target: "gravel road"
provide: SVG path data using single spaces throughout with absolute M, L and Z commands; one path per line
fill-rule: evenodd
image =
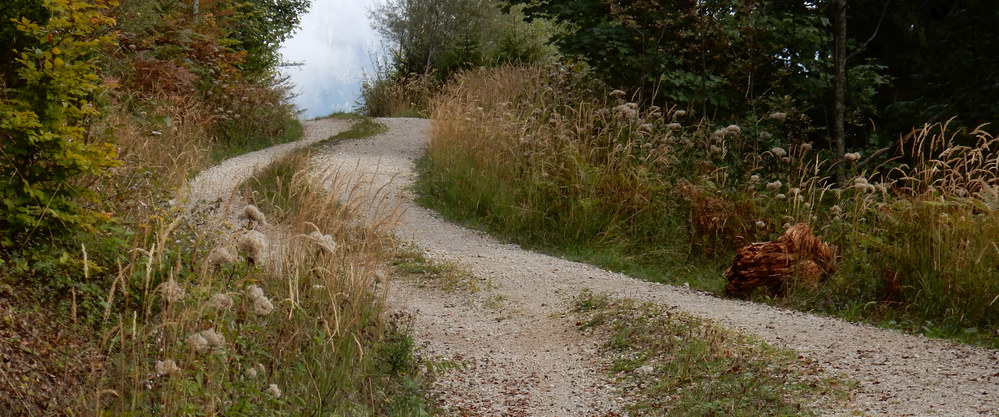
M 456 415 L 495 416 L 560 416 L 615 415 L 621 404 L 607 377 L 601 373 L 596 340 L 587 340 L 576 331 L 574 321 L 564 315 L 569 298 L 587 288 L 595 292 L 661 303 L 793 350 L 819 364 L 830 373 L 859 383 L 860 388 L 844 409 L 830 410 L 829 415 L 918 416 L 999 416 L 999 352 L 930 339 L 742 301 L 722 299 L 676 287 L 645 282 L 587 265 L 530 252 L 447 222 L 411 201 L 413 196 L 406 188 L 413 180 L 413 162 L 424 150 L 431 121 L 416 119 L 382 119 L 390 131 L 372 138 L 341 144 L 312 159 L 317 169 L 341 170 L 339 190 L 368 190 L 370 210 L 404 208 L 394 232 L 435 259 L 457 264 L 490 283 L 489 289 L 472 294 L 457 291 L 445 292 L 397 280 L 391 283 L 388 304 L 413 314 L 413 336 L 424 349 L 423 354 L 465 363 L 465 370 L 453 371 L 436 383 L 436 389 L 447 407 Z M 337 129 L 340 120 L 307 121 L 307 140 L 324 139 L 315 135 Z M 226 170 L 212 175 L 229 176 Z

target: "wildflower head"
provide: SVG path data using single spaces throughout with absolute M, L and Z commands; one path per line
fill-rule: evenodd
M 234 256 L 230 250 L 224 247 L 217 247 L 209 254 L 208 259 L 209 264 L 217 266 L 222 265 L 235 263 L 237 260 L 236 256 Z
M 258 286 L 254 284 L 252 284 L 247 287 L 246 292 L 248 297 L 253 300 L 260 298 L 264 296 L 263 289 Z
M 611 97 L 620 99 L 621 98 L 627 94 L 622 90 L 616 89 L 609 93 Z
M 678 130 L 683 126 L 679 123 L 673 122 L 668 124 L 667 123 L 666 127 L 671 130 Z
M 216 293 L 212 295 L 209 303 L 214 309 L 218 311 L 222 311 L 227 310 L 232 307 L 233 303 L 232 297 L 227 294 L 221 293 Z
M 749 180 L 752 184 L 753 183 L 759 182 L 760 178 L 760 176 L 756 174 L 752 174 Z
M 254 299 L 254 312 L 258 315 L 264 316 L 268 315 L 273 311 L 274 307 L 271 301 L 265 296 L 261 296 L 261 297 Z
M 709 149 L 711 153 L 722 153 L 723 151 L 723 149 L 715 145 L 710 145 Z
M 338 247 L 338 244 L 332 236 L 327 234 L 323 234 L 317 230 L 313 230 L 308 236 L 322 249 L 327 252 L 331 254 L 335 253 Z
M 174 303 L 182 299 L 185 295 L 185 291 L 175 280 L 171 279 L 161 285 L 161 290 L 165 300 L 170 303 Z
M 177 365 L 174 360 L 170 359 L 166 359 L 161 361 L 157 359 L 155 366 L 155 371 L 158 376 L 164 376 L 172 374 L 181 370 Z
M 812 143 L 808 142 L 804 143 L 803 143 L 798 147 L 800 148 L 802 152 L 807 152 L 811 150 L 812 148 Z
M 786 156 L 787 154 L 786 150 L 780 147 L 775 147 L 770 150 L 770 151 L 774 156 L 778 158 L 782 158 Z
M 255 222 L 262 226 L 267 226 L 266 216 L 259 210 L 259 208 L 252 204 L 248 204 L 244 209 L 243 217 Z
M 640 125 L 639 125 L 637 130 L 639 134 L 649 134 L 651 133 L 653 129 L 653 125 L 649 123 L 645 123 Z
M 676 110 L 673 114 L 674 117 L 676 118 L 680 118 L 686 116 L 687 112 L 684 110 Z
M 225 344 L 225 339 L 223 335 L 216 332 L 214 328 L 211 328 L 206 330 L 201 331 L 200 334 L 206 341 L 211 348 L 218 348 Z
M 759 220 L 754 224 L 759 228 L 763 228 L 767 225 L 766 224 L 763 220 Z
M 783 112 L 774 112 L 770 114 L 770 118 L 779 122 L 781 122 L 785 121 L 787 117 L 787 113 Z
M 726 131 L 728 135 L 738 135 L 741 133 L 741 129 L 738 125 L 733 124 L 726 127 Z
M 844 155 L 844 159 L 852 163 L 854 163 L 858 161 L 861 157 L 860 153 L 847 153 Z
M 267 393 L 268 393 L 276 398 L 280 397 L 282 393 L 280 389 L 277 385 L 272 383 L 268 386 Z
M 838 216 L 842 214 L 842 210 L 840 206 L 836 205 L 835 205 L 830 208 L 830 213 L 836 216 Z
M 266 237 L 263 233 L 255 230 L 249 230 L 240 234 L 237 242 L 240 249 L 246 252 L 249 260 L 254 263 L 262 261 L 267 250 L 268 244 Z
M 766 187 L 767 190 L 775 190 L 779 189 L 783 186 L 782 185 L 781 181 L 777 180 L 767 184 Z
M 208 351 L 210 347 L 208 340 L 199 332 L 191 334 L 186 340 L 189 347 L 194 351 L 198 353 L 204 353 Z

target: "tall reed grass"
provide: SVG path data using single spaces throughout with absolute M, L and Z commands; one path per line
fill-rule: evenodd
M 559 69 L 504 67 L 462 73 L 435 99 L 431 145 L 422 163 L 420 184 L 423 202 L 469 223 L 477 223 L 522 244 L 590 258 L 612 268 L 643 270 L 652 278 L 720 292 L 725 283 L 720 273 L 736 248 L 749 242 L 774 239 L 793 223 L 805 222 L 840 250 L 839 271 L 821 288 L 791 288 L 791 295 L 773 302 L 990 344 L 997 341 L 999 281 L 994 272 L 999 260 L 995 239 L 995 181 L 997 158 L 993 137 L 982 129 L 958 136 L 944 125 L 924 126 L 901 140 L 899 157 L 872 169 L 861 169 L 859 153 L 835 162 L 829 153 L 797 138 L 794 118 L 781 111 L 737 124 L 711 122 L 667 105 L 643 106 L 628 101 L 624 91 L 609 92 L 581 76 Z M 846 184 L 836 184 L 826 175 L 836 164 L 846 164 L 852 179 Z

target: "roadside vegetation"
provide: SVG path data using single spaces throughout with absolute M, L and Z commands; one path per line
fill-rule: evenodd
M 609 371 L 614 377 L 626 400 L 628 415 L 639 416 L 762 416 L 799 416 L 820 415 L 848 398 L 851 384 L 825 376 L 818 366 L 802 360 L 792 351 L 779 348 L 655 304 L 640 304 L 628 299 L 618 299 L 585 291 L 574 299 L 573 312 L 577 318 L 580 331 L 601 339 L 603 352 L 609 363 Z
M 157 1 L 17 0 L 0 10 L 0 86 L 0 283 L 0 353 L 5 357 L 0 377 L 0 406 L 10 415 L 295 415 L 320 414 L 417 415 L 425 409 L 421 378 L 404 318 L 387 316 L 382 301 L 381 270 L 393 252 L 387 238 L 376 230 L 357 226 L 349 204 L 340 204 L 305 175 L 302 155 L 277 163 L 245 187 L 258 186 L 246 196 L 264 210 L 228 206 L 227 202 L 183 201 L 178 191 L 199 171 L 231 156 L 301 138 L 302 130 L 284 84 L 276 74 L 278 44 L 289 35 L 310 3 L 304 0 L 228 2 Z M 379 126 L 362 119 L 349 138 L 376 133 Z M 238 222 L 220 221 L 218 214 L 228 208 L 245 215 Z
M 993 135 L 983 130 L 955 132 L 945 123 L 921 127 L 903 139 L 901 161 L 868 168 L 859 168 L 855 156 L 844 161 L 851 180 L 839 186 L 829 176 L 831 160 L 807 141 L 764 148 L 759 146 L 794 129 L 786 112 L 773 112 L 748 125 L 722 125 L 695 118 L 682 109 L 641 105 L 627 100 L 622 91 L 597 90 L 587 78 L 552 69 L 511 67 L 463 72 L 438 96 L 433 114 L 432 138 L 418 185 L 424 203 L 464 223 L 486 228 L 508 240 L 667 283 L 684 284 L 721 295 L 726 281 L 721 274 L 739 245 L 776 238 L 789 226 L 799 222 L 810 224 L 823 239 L 838 247 L 838 269 L 819 286 L 790 285 L 782 295 L 757 294 L 756 300 L 995 347 L 999 290 L 993 266 L 999 263 L 999 253 L 994 246 L 997 174 Z
M 434 119 L 431 141 L 418 184 L 423 203 L 463 223 L 485 229 L 514 242 L 657 281 L 680 284 L 722 295 L 727 281 L 722 275 L 737 248 L 752 242 L 774 240 L 796 223 L 804 223 L 836 248 L 836 261 L 809 283 L 792 280 L 776 292 L 752 294 L 754 300 L 992 347 L 999 346 L 999 248 L 995 243 L 999 155 L 995 151 L 992 102 L 977 100 L 996 86 L 950 71 L 949 81 L 960 97 L 919 81 L 941 77 L 936 61 L 989 46 L 994 40 L 971 36 L 959 42 L 923 43 L 924 36 L 973 24 L 996 8 L 957 0 L 946 14 L 933 14 L 903 5 L 861 5 L 843 0 L 816 2 L 736 2 L 721 0 L 682 4 L 553 1 L 515 2 L 497 8 L 504 18 L 525 17 L 520 23 L 503 27 L 501 34 L 532 33 L 545 47 L 515 59 L 485 59 L 503 36 L 477 37 L 482 30 L 442 20 L 454 42 L 435 42 L 431 34 L 407 37 L 403 29 L 429 21 L 417 2 L 391 2 L 374 12 L 375 24 L 394 48 L 383 75 L 365 88 L 418 94 L 390 101 L 413 104 Z M 969 74 L 979 74 L 983 58 L 949 61 Z M 431 88 L 407 88 L 416 80 L 434 80 Z M 365 96 L 373 105 L 386 95 Z

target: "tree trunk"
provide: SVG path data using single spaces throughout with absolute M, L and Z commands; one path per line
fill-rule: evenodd
M 845 89 L 847 80 L 846 65 L 846 18 L 847 0 L 834 0 L 833 4 L 834 10 L 834 60 L 835 74 L 833 80 L 833 139 L 836 147 L 837 163 L 836 179 L 839 185 L 843 186 L 846 182 L 845 139 Z

